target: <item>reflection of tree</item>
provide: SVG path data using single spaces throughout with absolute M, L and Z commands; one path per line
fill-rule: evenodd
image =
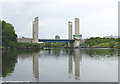
M 118 49 L 118 56 L 120 56 L 120 49 Z
M 0 49 L 0 77 L 2 77 L 2 51 Z
M 3 51 L 2 56 L 2 76 L 5 77 L 6 77 L 6 75 L 13 72 L 14 70 L 15 64 L 17 61 L 17 56 L 16 51 L 9 51 L 11 52 L 7 51 Z
M 60 54 L 60 49 L 53 49 L 53 55 L 59 56 Z
M 25 54 L 23 55 L 27 54 L 38 53 L 40 51 L 36 49 L 37 50 L 17 50 L 17 54 L 20 55 Z
M 117 53 L 117 49 L 88 49 L 87 51 L 86 49 L 86 54 L 90 55 L 91 57 L 94 56 L 98 55 L 99 56 L 107 56 L 105 55 L 111 56 L 115 55 Z

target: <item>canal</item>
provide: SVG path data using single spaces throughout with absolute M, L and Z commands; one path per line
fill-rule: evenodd
M 118 50 L 116 49 L 66 49 L 60 48 L 62 49 L 57 48 L 59 49 L 54 49 L 34 50 L 29 50 L 9 51 L 3 51 L 2 58 L 2 80 L 5 81 L 22 81 L 41 82 L 117 82 L 118 80 Z

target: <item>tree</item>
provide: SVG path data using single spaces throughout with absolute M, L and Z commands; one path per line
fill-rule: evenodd
M 17 34 L 16 36 L 14 28 L 11 24 L 4 22 L 6 21 L 1 21 L 2 25 L 2 46 L 5 48 L 15 48 L 16 47 L 17 39 Z

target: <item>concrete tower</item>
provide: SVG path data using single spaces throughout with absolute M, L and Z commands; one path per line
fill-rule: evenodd
M 72 39 L 72 22 L 70 21 L 68 21 L 68 39 Z
M 72 39 L 72 22 L 70 21 L 68 21 L 68 39 Z M 69 47 L 73 45 L 72 44 L 71 42 L 68 42 L 68 45 Z
M 82 35 L 80 35 L 79 30 L 79 18 L 75 18 L 75 35 L 73 35 L 74 39 L 75 39 L 74 46 L 75 47 L 79 47 L 80 46 L 80 42 L 82 38 Z
M 79 18 L 75 18 L 75 35 L 79 34 Z
M 34 21 L 33 22 L 33 41 L 34 43 L 38 43 L 38 37 L 39 39 L 38 34 L 38 17 L 35 17 Z

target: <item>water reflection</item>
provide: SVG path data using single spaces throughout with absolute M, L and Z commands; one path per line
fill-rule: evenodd
M 73 72 L 73 64 L 72 60 L 73 62 L 72 58 L 73 52 L 72 54 L 72 49 L 69 49 L 68 51 L 69 55 L 68 60 L 69 58 L 69 64 L 68 62 L 69 66 L 68 64 L 69 69 L 68 67 L 69 71 L 69 75 L 70 73 L 69 78 L 70 78 Z
M 86 54 L 87 54 L 92 57 L 97 56 L 112 56 L 116 54 L 117 53 L 117 49 L 88 49 L 84 50 Z
M 6 75 L 13 72 L 14 70 L 15 65 L 17 62 L 17 55 L 16 51 L 3 51 L 2 54 L 2 76 L 5 77 L 6 77 Z
M 82 56 L 80 50 L 81 49 L 69 49 L 68 51 L 69 55 L 69 59 L 68 57 L 69 61 L 69 64 L 68 62 L 69 65 L 68 64 L 69 67 L 69 79 L 72 75 L 73 73 L 73 61 L 75 65 L 75 70 L 74 68 L 75 74 L 75 79 L 78 80 L 80 79 L 80 61 L 82 60 Z M 74 61 L 73 59 L 72 55 L 73 57 L 73 52 L 74 54 Z
M 2 50 L 0 48 L 0 81 L 1 83 L 2 71 Z
M 34 77 L 38 79 L 39 77 L 39 58 L 38 54 L 39 53 L 33 55 L 33 71 Z
M 32 51 L 22 51 L 22 50 L 18 52 L 14 51 L 7 51 L 3 52 L 3 69 L 2 67 L 3 73 L 2 71 L 3 80 L 7 80 L 11 81 L 16 80 L 16 81 L 20 79 L 22 81 L 33 81 L 46 82 L 54 81 L 54 80 L 58 82 L 62 81 L 67 82 L 80 82 L 80 81 L 84 82 L 88 82 L 92 81 L 92 82 L 97 80 L 97 82 L 102 81 L 116 81 L 116 77 L 117 71 L 116 73 L 117 67 L 117 58 L 116 56 L 118 51 L 115 49 L 46 49 L 48 50 Z M 106 58 L 104 60 L 100 60 L 104 58 Z
M 80 62 L 82 58 L 81 59 L 80 49 L 74 49 L 74 53 L 75 61 L 75 79 L 78 80 L 79 80 L 80 74 Z

